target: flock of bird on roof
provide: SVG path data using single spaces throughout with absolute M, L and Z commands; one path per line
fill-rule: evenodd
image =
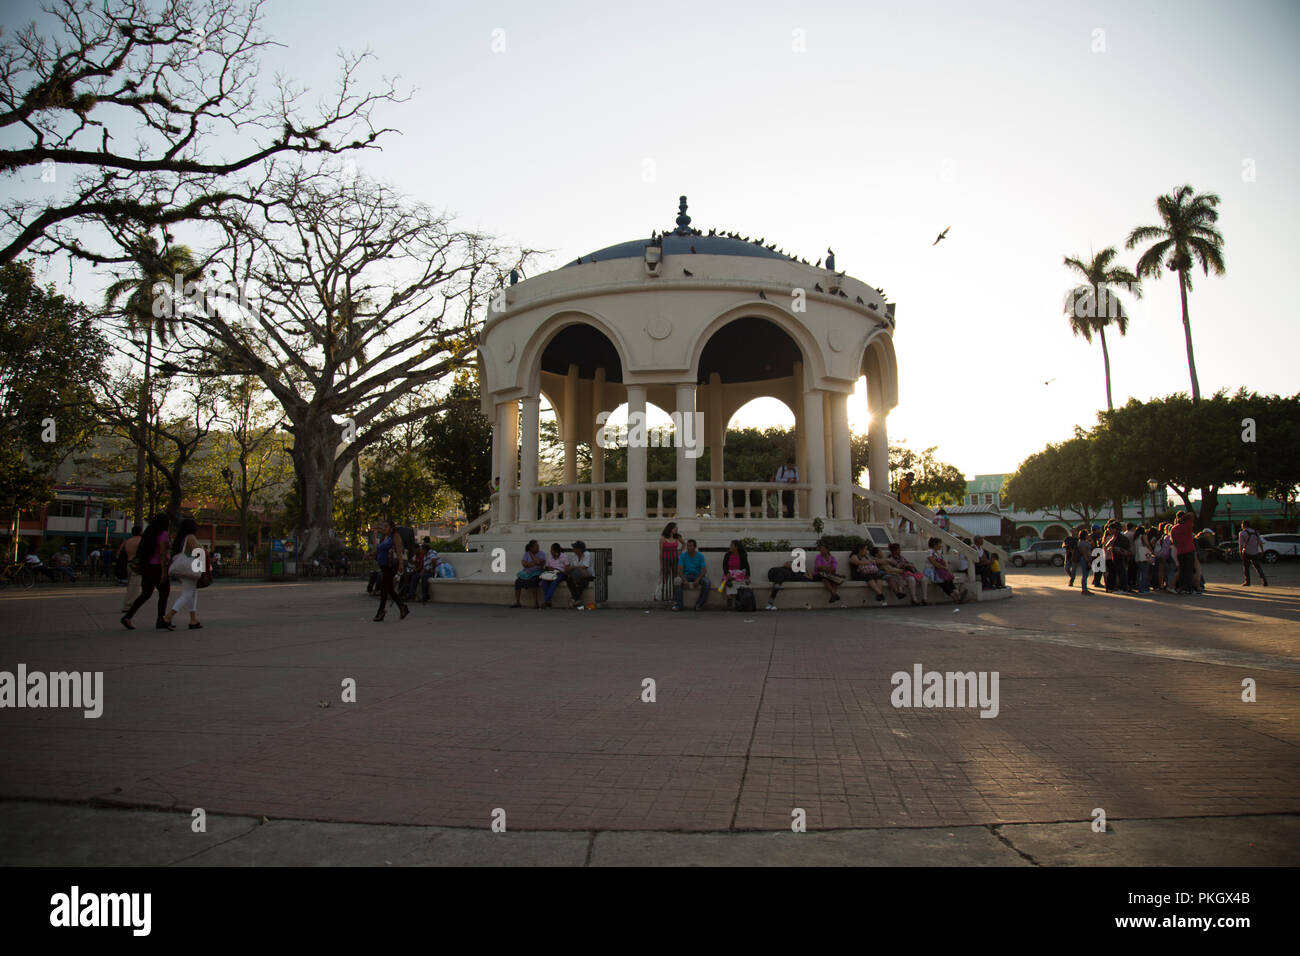
M 710 229 L 706 236 L 710 238 L 726 238 L 743 242 L 750 242 L 805 265 L 809 265 L 807 260 L 786 253 L 775 244 L 765 245 L 765 238 L 751 239 L 736 233 Z M 834 272 L 837 278 L 843 278 L 846 273 L 834 271 L 834 251 L 828 247 L 825 268 L 829 271 Z M 665 234 L 652 230 L 650 238 L 650 245 L 662 246 Z M 947 226 L 943 231 L 938 234 L 931 246 L 936 246 L 947 237 L 951 226 Z M 855 296 L 857 304 L 862 305 L 873 311 L 880 311 L 874 303 L 865 303 L 861 296 Z M 827 291 L 818 283 L 814 283 L 814 290 L 823 294 Z M 687 233 L 692 236 L 705 236 L 701 231 L 692 229 Z M 886 294 L 883 289 L 875 288 L 882 301 L 886 300 Z M 834 293 L 847 300 L 847 294 L 841 289 L 836 289 Z M 695 274 L 683 267 L 683 275 L 689 278 Z M 820 257 L 813 267 L 822 268 L 822 260 Z M 759 298 L 766 300 L 766 295 L 760 289 Z M 690 253 L 697 254 L 695 246 L 691 244 Z M 582 257 L 579 257 L 575 264 L 584 264 Z M 596 258 L 590 257 L 587 262 L 594 263 Z M 675 234 L 683 235 L 679 229 Z

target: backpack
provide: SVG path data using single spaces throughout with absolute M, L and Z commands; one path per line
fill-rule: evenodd
M 435 573 L 437 577 L 446 579 L 455 578 L 456 576 L 454 567 L 448 562 L 440 560 L 436 567 Z
M 756 600 L 752 588 L 748 587 L 740 587 L 733 601 L 733 610 L 743 612 L 752 612 L 756 610 Z

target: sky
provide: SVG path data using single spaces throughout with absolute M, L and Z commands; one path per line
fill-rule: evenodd
M 413 91 L 408 102 L 384 107 L 378 120 L 401 131 L 357 161 L 363 171 L 504 240 L 546 250 L 533 274 L 605 246 L 673 225 L 678 195 L 687 194 L 694 226 L 761 236 L 813 262 L 833 246 L 839 268 L 885 291 L 896 304 L 900 403 L 888 419 L 890 439 L 937 452 L 968 475 L 1012 471 L 1024 457 L 1093 423 L 1106 402 L 1101 349 L 1072 336 L 1061 303 L 1074 282 L 1061 260 L 1116 245 L 1120 262 L 1132 268 L 1140 252 L 1122 248 L 1130 229 L 1157 221 L 1155 198 L 1184 184 L 1219 195 L 1226 276 L 1196 278 L 1188 304 L 1202 393 L 1240 387 L 1291 394 L 1300 389 L 1291 227 L 1300 217 L 1300 89 L 1293 51 L 1300 36 L 1300 5 L 1293 3 L 777 3 L 425 3 L 403 0 L 293 2 L 268 0 L 264 28 L 283 45 L 267 57 L 266 76 L 279 71 L 318 91 L 333 83 L 337 50 L 374 52 L 367 77 L 393 76 Z M 1146 281 L 1126 337 L 1109 336 L 1115 404 L 1190 389 L 1176 281 Z M 783 406 L 771 403 L 734 424 L 789 421 Z M 6 4 L 5 23 L 30 19 L 27 0 Z

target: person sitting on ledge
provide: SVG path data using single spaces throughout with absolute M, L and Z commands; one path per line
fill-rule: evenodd
M 510 607 L 515 608 L 522 607 L 520 600 L 522 590 L 531 590 L 533 594 L 534 608 L 540 609 L 541 605 L 538 599 L 539 578 L 545 567 L 546 557 L 541 551 L 537 539 L 532 539 L 527 542 L 521 561 L 522 570 L 517 574 L 514 585 L 515 601 Z
M 593 556 L 586 548 L 585 542 L 579 540 L 572 543 L 572 553 L 566 556 L 566 583 L 571 596 L 571 608 L 583 609 L 582 595 L 594 577 L 594 569 Z
M 851 579 L 865 582 L 869 588 L 875 592 L 877 603 L 884 603 L 885 599 L 883 582 L 890 576 L 879 566 L 879 548 L 869 547 L 864 541 L 849 556 Z
M 689 539 L 686 544 L 686 552 L 680 556 L 678 563 L 679 575 L 675 582 L 675 602 L 671 610 L 680 611 L 683 607 L 683 588 L 698 588 L 700 593 L 693 609 L 698 610 L 705 606 L 711 585 L 707 577 L 705 557 L 697 551 L 697 542 L 693 539 Z
M 818 554 L 814 561 L 812 579 L 821 581 L 829 594 L 829 604 L 834 604 L 842 600 L 837 592 L 839 585 L 843 583 L 844 579 L 837 571 L 837 562 L 824 540 L 818 543 Z

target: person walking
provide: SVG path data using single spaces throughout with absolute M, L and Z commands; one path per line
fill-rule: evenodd
M 1092 559 L 1089 529 L 1085 526 L 1080 526 L 1076 534 L 1077 542 L 1074 552 L 1078 573 L 1081 579 L 1082 589 L 1081 593 L 1087 595 L 1092 593 L 1089 587 L 1089 578 Z
M 135 629 L 131 621 L 135 613 L 146 603 L 156 590 L 158 594 L 156 629 L 175 630 L 174 626 L 164 620 L 171 585 L 167 573 L 170 559 L 169 517 L 164 513 L 159 513 L 152 518 L 142 534 L 134 557 L 135 569 L 140 577 L 141 593 L 119 620 L 126 629 Z
M 179 578 L 181 583 L 181 594 L 164 617 L 164 622 L 173 629 L 172 621 L 179 611 L 185 610 L 189 611 L 189 629 L 201 629 L 203 625 L 199 621 L 197 615 L 197 593 L 199 580 L 207 565 L 207 554 L 196 536 L 197 524 L 193 518 L 186 518 L 181 521 L 177 536 L 180 546 L 170 565 L 169 574 Z
M 1262 554 L 1262 542 L 1256 530 L 1251 527 L 1248 521 L 1243 520 L 1238 537 L 1238 542 L 1244 578 L 1243 586 L 1251 586 L 1250 569 L 1252 565 L 1258 573 L 1263 586 L 1267 587 L 1268 583 L 1260 562 Z
M 390 597 L 399 609 L 399 620 L 404 618 L 410 613 L 410 608 L 396 590 L 396 579 L 403 565 L 405 544 L 393 521 L 387 518 L 380 521 L 379 529 L 382 536 L 377 546 L 375 554 L 380 571 L 379 597 L 380 603 L 377 613 L 373 620 L 379 622 L 384 620 Z
M 141 541 L 142 527 L 137 524 L 132 527 L 131 536 L 126 539 L 119 548 L 115 562 L 115 572 L 119 582 L 126 586 L 121 609 L 125 615 L 140 593 L 141 587 L 141 578 L 133 563 L 138 548 Z

